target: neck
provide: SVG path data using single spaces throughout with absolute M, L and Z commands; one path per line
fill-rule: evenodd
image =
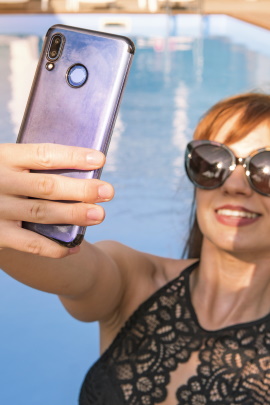
M 247 255 L 242 257 L 219 249 L 207 240 L 203 240 L 201 260 L 198 271 L 193 272 L 191 278 L 191 291 L 192 301 L 196 311 L 199 320 L 202 326 L 207 329 L 213 330 L 240 323 L 250 322 L 260 318 L 268 314 L 270 310 L 270 279 L 269 260 L 260 258 L 250 261 L 246 259 Z

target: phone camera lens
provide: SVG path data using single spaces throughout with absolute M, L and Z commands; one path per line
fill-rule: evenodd
M 50 61 L 54 61 L 59 58 L 60 55 L 62 51 L 64 43 L 64 37 L 60 34 L 56 34 L 52 37 L 47 54 L 47 59 Z

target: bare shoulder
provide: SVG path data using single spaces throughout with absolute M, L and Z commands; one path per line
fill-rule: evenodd
M 156 286 L 157 288 L 162 286 L 167 282 L 176 277 L 188 266 L 197 261 L 197 259 L 178 259 L 168 258 L 136 250 L 130 247 L 115 241 L 105 241 L 97 242 L 95 245 L 100 248 L 111 257 L 113 258 L 120 268 L 124 269 L 125 273 L 132 269 L 132 274 L 129 276 L 137 276 L 141 274 L 144 277 L 150 278 Z
M 166 281 L 168 282 L 172 280 L 181 274 L 181 272 L 194 263 L 198 261 L 198 259 L 178 259 L 164 258 L 164 265 L 166 277 Z
M 120 304 L 117 313 L 115 313 L 115 317 L 106 322 L 101 322 L 101 344 L 102 350 L 106 348 L 115 336 L 119 330 L 138 307 L 160 288 L 179 275 L 185 268 L 191 264 L 195 260 L 186 260 L 166 258 L 139 251 L 114 241 L 102 241 L 96 245 L 109 255 L 115 261 L 123 279 L 124 290 Z
M 121 275 L 122 285 L 122 298 L 118 310 L 119 322 L 122 323 L 127 319 L 137 306 L 147 298 L 157 288 L 155 284 L 163 281 L 158 281 L 164 272 L 163 266 L 163 262 L 159 257 L 143 252 L 139 251 L 115 241 L 103 241 L 98 243 L 95 245 L 111 258 L 112 258 L 118 269 Z
M 125 321 L 138 306 L 147 299 L 160 288 L 176 277 L 187 267 L 197 260 L 191 259 L 177 259 L 167 258 L 139 251 L 131 248 L 118 242 L 112 241 L 103 241 L 95 244 L 100 248 L 112 258 L 120 271 L 123 282 L 124 290 L 121 304 L 119 307 L 119 312 L 123 321 Z

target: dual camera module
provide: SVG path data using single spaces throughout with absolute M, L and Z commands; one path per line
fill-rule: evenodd
M 53 61 L 57 60 L 60 55 L 64 45 L 65 39 L 64 41 L 64 37 L 59 34 L 57 34 L 52 37 L 49 48 L 47 53 L 47 57 L 50 61 L 54 62 Z
M 60 34 L 56 34 L 52 36 L 48 49 L 46 56 L 48 61 L 49 61 L 46 65 L 46 69 L 50 71 L 54 69 L 55 63 L 60 57 L 61 55 L 66 41 L 64 36 Z M 79 63 L 71 65 L 68 69 L 66 73 L 66 81 L 71 87 L 76 88 L 82 87 L 85 83 L 88 77 L 88 72 L 85 66 Z

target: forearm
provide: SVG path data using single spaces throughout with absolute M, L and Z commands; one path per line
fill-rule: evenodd
M 102 255 L 99 249 L 92 245 L 84 241 L 80 247 L 80 252 L 60 259 L 54 259 L 35 255 L 11 249 L 4 249 L 0 250 L 0 268 L 15 279 L 29 286 L 39 290 L 59 295 L 76 296 L 84 293 L 94 283 L 97 270 L 99 266 L 98 263 Z

